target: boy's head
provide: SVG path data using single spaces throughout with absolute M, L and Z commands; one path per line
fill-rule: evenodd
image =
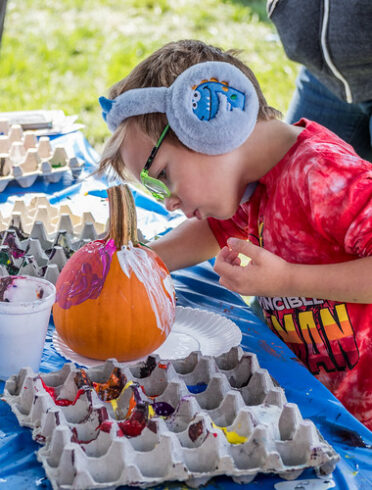
M 259 121 L 272 119 L 280 117 L 280 113 L 267 105 L 256 78 L 250 69 L 238 59 L 235 52 L 222 50 L 199 41 L 189 40 L 168 43 L 143 61 L 125 78 L 113 86 L 109 93 L 109 98 L 114 100 L 129 90 L 153 87 L 172 87 L 181 79 L 184 72 L 197 69 L 194 65 L 206 62 L 221 62 L 236 66 L 239 79 L 239 69 L 247 78 L 254 100 L 252 101 L 258 105 L 258 109 L 253 109 L 254 115 Z M 135 115 L 128 117 L 119 124 L 122 119 L 116 120 L 114 133 L 105 146 L 100 165 L 101 172 L 111 168 L 120 176 L 127 179 L 132 176 L 126 171 L 126 166 L 120 150 L 129 126 L 134 124 L 139 130 L 150 138 L 154 144 L 158 141 L 169 121 L 171 127 L 166 134 L 167 142 L 185 148 L 192 149 L 193 134 L 187 134 L 185 138 L 178 137 L 177 118 L 170 122 L 164 111 Z M 203 146 L 195 148 L 202 153 L 213 153 L 209 151 L 203 151 Z M 191 125 L 186 120 L 180 124 L 187 128 Z M 186 147 L 181 140 L 191 142 Z M 224 153 L 224 151 L 216 151 L 215 153 Z M 204 118 L 199 113 L 199 119 Z M 233 97 L 238 97 L 233 93 Z

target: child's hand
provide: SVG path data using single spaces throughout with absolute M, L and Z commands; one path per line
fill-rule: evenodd
M 274 254 L 247 241 L 234 238 L 228 239 L 228 246 L 223 248 L 216 258 L 214 269 L 220 276 L 219 283 L 229 289 L 243 295 L 251 296 L 255 295 L 273 297 L 286 295 L 286 291 L 289 280 L 288 273 L 290 268 L 290 264 Z M 237 254 L 243 254 L 252 259 L 246 266 L 241 266 L 241 261 Z

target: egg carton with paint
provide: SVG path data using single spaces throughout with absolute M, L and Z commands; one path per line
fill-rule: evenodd
M 28 368 L 7 380 L 4 396 L 21 424 L 33 429 L 33 438 L 43 445 L 37 454 L 54 488 L 116 488 L 122 485 L 146 487 L 170 481 L 180 481 L 192 486 L 205 485 L 213 476 L 228 475 L 238 483 L 249 483 L 260 473 L 274 473 L 285 479 L 295 479 L 308 467 L 323 475 L 332 472 L 339 458 L 331 446 L 324 440 L 311 421 L 303 419 L 296 404 L 287 403 L 284 391 L 275 384 L 267 371 L 260 368 L 255 354 L 244 352 L 239 348 L 233 348 L 227 353 L 215 358 L 195 352 L 182 360 L 165 361 L 150 355 L 146 361 L 127 366 L 111 360 L 85 371 L 68 362 L 60 371 L 37 375 Z
M 23 274 L 42 277 L 56 283 L 58 276 L 69 257 L 86 243 L 105 236 L 108 222 L 99 222 L 94 219 L 91 213 L 87 212 L 77 215 L 73 214 L 68 205 L 51 205 L 45 196 L 36 196 L 27 204 L 21 200 L 16 200 L 8 216 L 0 216 L 0 274 Z
M 11 124 L 5 119 L 0 119 L 0 192 L 2 192 L 11 181 L 15 181 L 22 187 L 26 188 L 32 186 L 38 177 L 42 177 L 46 182 L 55 183 L 59 181 L 66 172 L 70 172 L 75 179 L 79 176 L 83 167 L 83 162 L 75 157 L 69 157 L 64 147 L 57 145 L 53 148 L 48 137 L 44 136 L 37 139 L 36 135 L 31 131 L 24 132 L 21 125 Z
M 87 243 L 94 239 L 96 235 L 90 223 L 87 224 L 79 238 L 75 239 L 65 230 L 59 230 L 53 241 L 49 240 L 43 227 L 42 223 L 37 221 L 34 225 L 29 236 L 22 234 L 22 228 L 13 223 L 10 228 L 0 233 L 0 275 L 15 274 L 35 276 L 44 278 L 55 284 L 62 269 L 71 255 L 77 250 Z

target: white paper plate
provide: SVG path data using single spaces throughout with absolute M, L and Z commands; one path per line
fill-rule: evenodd
M 159 355 L 163 359 L 180 359 L 186 357 L 193 351 L 200 351 L 204 355 L 217 356 L 229 351 L 231 347 L 239 345 L 242 338 L 242 334 L 238 326 L 230 320 L 220 315 L 204 310 L 187 307 L 177 306 L 175 322 L 171 332 L 165 341 L 154 353 Z M 98 365 L 103 363 L 103 361 L 95 360 L 82 356 L 76 353 L 68 347 L 55 330 L 53 336 L 53 344 L 57 352 L 63 357 L 86 367 Z

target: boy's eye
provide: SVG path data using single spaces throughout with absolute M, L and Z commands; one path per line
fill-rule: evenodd
M 167 174 L 165 169 L 164 169 L 158 174 L 157 179 L 159 180 L 166 181 L 167 179 Z

